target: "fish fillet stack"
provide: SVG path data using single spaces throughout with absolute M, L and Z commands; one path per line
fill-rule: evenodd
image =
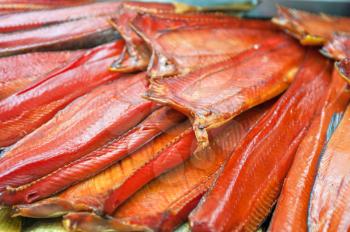
M 350 231 L 350 109 L 348 105 L 350 97 L 350 19 L 316 14 L 280 7 L 277 16 L 271 20 L 245 19 L 218 13 L 202 13 L 195 7 L 179 4 L 144 3 L 138 2 L 44 1 L 0 1 L 0 83 L 0 215 L 0 231 L 21 231 L 20 218 L 58 218 L 52 227 L 62 226 L 69 231 L 173 231 L 187 221 L 190 231 L 256 231 L 271 214 L 273 218 L 264 226 L 270 231 Z M 51 226 L 43 223 L 43 231 Z

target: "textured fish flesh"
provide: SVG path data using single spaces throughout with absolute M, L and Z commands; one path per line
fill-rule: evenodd
M 324 152 L 321 154 L 316 179 L 311 192 L 308 215 L 308 225 L 311 231 L 349 231 L 350 227 L 350 149 L 349 145 L 350 131 L 350 108 L 348 107 L 339 125 L 334 127 L 335 131 L 327 145 Z
M 337 70 L 341 76 L 342 77 L 350 84 L 350 58 L 346 58 L 339 62 L 336 62 L 336 66 Z
M 127 41 L 130 58 L 129 60 L 118 60 L 111 66 L 112 70 L 123 71 L 127 71 L 130 69 L 139 69 L 144 70 L 148 64 L 151 58 L 151 63 L 155 57 L 149 57 L 153 46 L 149 48 L 140 34 L 142 28 L 142 33 L 151 36 L 155 36 L 158 32 L 162 32 L 165 30 L 172 30 L 178 28 L 183 28 L 189 26 L 195 26 L 218 27 L 225 25 L 232 27 L 245 27 L 253 29 L 260 29 L 275 30 L 276 28 L 272 23 L 260 20 L 242 20 L 238 18 L 217 14 L 190 13 L 182 14 L 177 14 L 170 11 L 167 13 L 159 11 L 155 13 L 154 12 L 146 11 L 149 13 L 137 13 L 134 11 L 129 12 L 127 10 L 124 14 L 120 14 L 118 18 L 113 18 L 112 22 L 118 30 Z M 175 9 L 174 12 L 179 12 L 179 9 Z M 187 11 L 192 11 L 190 7 Z M 180 12 L 184 12 L 183 8 Z
M 14 13 L 30 11 L 49 9 L 56 8 L 64 7 L 73 6 L 84 4 L 91 2 L 90 0 L 58 0 L 53 1 L 47 0 L 14 0 L 1 0 L 0 3 L 0 15 Z
M 87 94 L 77 99 L 57 114 L 49 121 L 9 149 L 0 160 L 0 192 L 7 190 L 7 194 L 1 196 L 1 202 L 12 204 L 12 201 L 17 204 L 16 199 L 11 197 L 11 192 L 16 192 L 16 187 L 21 186 L 19 190 L 26 188 L 25 184 L 32 184 L 31 182 L 50 174 L 52 172 L 67 165 L 99 147 L 114 138 L 120 136 L 145 118 L 156 107 L 155 103 L 145 100 L 141 96 L 146 89 L 148 83 L 144 73 L 133 76 L 124 76 L 108 84 L 100 86 Z M 32 191 L 26 195 L 24 202 L 32 202 L 40 198 L 40 192 Z
M 320 105 L 331 81 L 331 62 L 324 58 L 316 51 L 309 51 L 292 85 L 274 105 L 270 111 L 261 118 L 242 141 L 227 162 L 213 187 L 204 197 L 197 208 L 192 212 L 189 218 L 192 231 L 255 231 L 268 215 L 276 201 L 283 184 L 284 179 L 293 161 L 294 155 L 313 118 L 320 110 Z
M 19 91 L 32 84 L 44 77 L 53 71 L 67 64 L 81 56 L 83 53 L 83 51 L 80 50 L 76 51 L 45 52 L 32 53 L 2 58 L 0 60 L 0 99 L 5 98 L 14 93 Z
M 322 109 L 320 113 L 312 122 L 296 153 L 293 163 L 284 183 L 272 220 L 269 227 L 269 231 L 307 231 L 307 219 L 309 202 L 311 191 L 316 175 L 318 163 L 322 150 L 329 139 L 329 127 L 332 123 L 334 115 L 342 114 L 346 108 L 350 97 L 346 84 L 334 69 L 333 74 L 332 81 L 325 99 L 322 104 Z
M 38 200 L 50 196 L 86 179 L 90 178 L 124 158 L 167 130 L 180 122 L 185 120 L 186 117 L 180 113 L 167 107 L 163 107 L 150 115 L 143 121 L 122 135 L 113 139 L 101 147 L 78 159 L 58 169 L 43 177 L 23 186 L 20 186 L 9 191 L 5 191 L 1 198 L 2 202 L 12 205 L 22 203 L 30 203 L 34 200 Z M 35 194 L 35 199 L 28 196 Z M 142 112 L 138 112 L 140 115 Z
M 113 215 L 114 219 L 107 219 L 83 213 L 68 214 L 65 218 L 65 223 L 83 231 L 95 231 L 102 226 L 106 230 L 118 230 L 121 225 L 131 225 L 143 228 L 149 228 L 155 231 L 172 231 L 184 221 L 186 220 L 188 215 L 197 204 L 202 196 L 213 182 L 223 164 L 228 158 L 237 144 L 262 115 L 267 111 L 267 107 L 259 107 L 247 112 L 238 117 L 223 128 L 219 128 L 220 132 L 217 136 L 213 137 L 213 144 L 211 148 L 203 150 L 195 154 L 187 161 L 173 170 L 159 177 L 145 186 L 119 208 Z M 93 218 L 93 220 L 88 219 Z
M 277 16 L 272 19 L 272 22 L 276 24 L 293 36 L 299 40 L 301 44 L 306 45 L 321 45 L 325 43 L 330 40 L 334 32 L 350 32 L 350 18 L 340 17 L 336 17 L 323 14 L 316 14 L 299 10 L 278 6 L 278 11 Z
M 150 3 L 128 2 L 124 2 L 120 7 L 117 12 L 110 21 L 113 26 L 120 34 L 126 42 L 126 48 L 125 52 L 126 56 L 118 58 L 112 65 L 112 70 L 117 71 L 121 71 L 125 72 L 145 70 L 148 64 L 149 60 L 149 51 L 145 44 L 142 40 L 133 30 L 130 25 L 131 21 L 140 13 L 143 12 L 143 13 L 147 12 L 155 14 L 160 13 L 168 13 L 172 12 L 181 11 L 181 9 L 177 8 L 176 5 L 170 4 Z M 187 7 L 182 10 L 186 11 Z
M 69 21 L 100 16 L 110 16 L 116 12 L 119 7 L 121 3 L 119 2 L 102 2 L 98 3 L 95 3 L 72 7 L 56 9 L 45 10 L 10 14 L 0 17 L 0 33 L 8 32 L 12 32 L 37 28 L 52 24 L 55 24 Z M 1 8 L 1 2 L 0 4 L 0 10 Z
M 161 78 L 151 79 L 151 84 L 146 96 L 149 99 L 172 106 L 189 116 L 193 121 L 193 127 L 202 148 L 209 144 L 207 130 L 221 126 L 244 111 L 268 100 L 278 95 L 285 90 L 293 79 L 301 60 L 304 55 L 304 51 L 294 40 L 282 35 L 278 35 L 267 40 L 261 44 L 245 51 L 225 61 L 210 65 L 184 76 L 177 76 L 173 78 Z
M 333 34 L 332 39 L 325 44 L 320 51 L 323 54 L 327 57 L 339 60 L 346 59 L 344 58 L 350 57 L 350 33 L 337 33 Z
M 105 202 L 112 191 L 123 186 L 124 190 L 123 194 L 124 198 L 128 194 L 132 195 L 135 192 L 131 192 L 124 183 L 129 179 L 133 177 L 134 182 L 132 187 L 140 185 L 144 181 L 145 175 L 138 175 L 139 180 L 135 180 L 135 174 L 149 165 L 152 170 L 148 170 L 148 174 L 156 176 L 160 175 L 162 162 L 157 162 L 157 159 L 163 155 L 169 154 L 169 160 L 173 162 L 173 158 L 184 161 L 183 154 L 190 152 L 195 144 L 195 139 L 193 133 L 191 139 L 191 128 L 189 122 L 183 122 L 150 142 L 134 153 L 130 155 L 108 169 L 92 178 L 78 184 L 66 190 L 55 197 L 42 200 L 32 204 L 22 205 L 16 206 L 16 214 L 31 217 L 56 217 L 70 212 L 79 211 L 93 211 L 99 214 L 103 212 Z M 177 146 L 180 140 L 184 142 L 182 147 Z
M 255 20 L 244 20 L 233 17 L 220 15 L 193 14 L 181 15 L 176 17 L 172 14 L 162 15 L 153 15 L 147 14 L 139 15 L 134 19 L 132 24 L 134 29 L 144 40 L 152 51 L 151 61 L 148 67 L 148 74 L 152 77 L 158 77 L 185 74 L 212 63 L 217 63 L 235 55 L 249 48 L 267 38 L 276 34 L 274 30 L 275 28 L 270 22 Z
M 32 30 L 16 32 L 12 33 L 2 34 L 0 38 L 0 57 L 35 51 L 62 50 L 68 49 L 89 48 L 118 38 L 118 34 L 111 26 L 106 17 L 97 17 L 95 18 L 91 18 L 72 21 L 58 24 L 54 24 L 46 27 L 39 28 Z
M 7 98 L 0 101 L 0 147 L 11 145 L 27 134 L 31 132 L 38 127 L 49 120 L 55 113 L 77 97 L 81 96 L 95 87 L 121 75 L 117 73 L 112 73 L 107 70 L 111 62 L 109 56 L 113 54 L 120 54 L 124 47 L 124 41 L 118 41 L 113 44 L 107 44 L 87 52 L 79 59 L 58 70 L 46 77 L 42 80 Z M 106 56 L 106 60 L 102 58 Z

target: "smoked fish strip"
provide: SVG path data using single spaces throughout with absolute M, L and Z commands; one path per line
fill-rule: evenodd
M 283 94 L 268 113 L 264 115 L 250 131 L 231 156 L 212 188 L 204 197 L 197 208 L 191 213 L 189 220 L 192 231 L 255 231 L 267 216 L 275 203 L 283 184 L 284 179 L 293 161 L 294 155 L 313 118 L 320 110 L 320 105 L 331 81 L 331 62 L 323 57 L 316 51 L 309 50 L 298 72 L 294 81 L 287 91 Z
M 98 87 L 74 101 L 61 111 L 54 116 L 51 120 L 17 143 L 8 150 L 0 160 L 0 193 L 7 187 L 10 196 L 7 198 L 10 202 L 17 200 L 11 197 L 12 190 L 16 192 L 16 187 L 21 186 L 20 189 L 25 188 L 23 185 L 28 184 L 78 159 L 116 137 L 120 136 L 131 128 L 135 126 L 152 112 L 153 109 L 157 107 L 155 103 L 145 100 L 141 96 L 146 89 L 148 84 L 145 74 L 142 73 L 137 75 L 120 77 L 112 82 Z M 29 193 L 25 199 L 25 202 L 33 202 L 41 195 L 34 191 Z M 0 201 L 6 203 L 6 199 L 2 199 Z
M 350 150 L 348 141 L 350 137 L 350 107 L 348 107 L 340 123 L 336 128 L 334 133 L 326 146 L 325 151 L 321 154 L 315 182 L 313 186 L 310 198 L 308 216 L 308 228 L 313 231 L 349 231 L 350 227 L 349 221 L 350 217 L 350 173 L 349 169 L 350 165 Z
M 262 20 L 243 20 L 238 18 L 217 14 L 215 15 L 196 13 L 183 14 L 185 15 L 167 14 L 159 14 L 155 15 L 149 14 L 138 14 L 132 22 L 133 28 L 144 40 L 152 51 L 152 55 L 148 69 L 148 74 L 152 77 L 158 77 L 184 74 L 211 63 L 226 59 L 248 48 L 273 34 L 276 29 L 271 22 Z M 215 40 L 211 39 L 215 36 Z
M 285 90 L 293 79 L 299 64 L 304 55 L 304 51 L 296 42 L 284 35 L 277 35 L 267 40 L 261 44 L 245 51 L 225 61 L 213 64 L 183 76 L 176 76 L 169 78 L 155 78 L 151 79 L 151 85 L 145 97 L 151 100 L 161 103 L 169 105 L 188 115 L 193 121 L 193 127 L 201 147 L 208 146 L 208 137 L 207 130 L 218 127 L 226 123 L 236 116 L 245 111 L 276 96 Z
M 53 71 L 67 64 L 76 59 L 83 54 L 84 51 L 78 50 L 76 51 L 70 51 L 48 52 L 39 52 L 20 55 L 3 58 L 0 58 L 0 100 L 5 98 L 14 93 L 17 92 L 34 83 Z
M 69 214 L 64 218 L 68 225 L 75 225 L 75 228 L 85 231 L 96 231 L 100 225 L 104 225 L 105 229 L 118 230 L 120 224 L 131 225 L 148 228 L 154 231 L 172 231 L 184 221 L 186 220 L 188 215 L 197 204 L 202 196 L 208 189 L 220 171 L 221 167 L 229 157 L 235 147 L 249 130 L 263 114 L 267 111 L 268 107 L 257 107 L 239 116 L 223 128 L 217 128 L 221 132 L 214 137 L 211 149 L 203 150 L 193 155 L 183 164 L 154 180 L 144 187 L 117 209 L 113 216 L 113 219 L 105 219 L 82 213 Z M 95 220 L 88 220 L 93 216 Z
M 33 29 L 53 24 L 61 23 L 80 19 L 111 15 L 115 13 L 119 7 L 121 3 L 119 2 L 101 2 L 95 3 L 87 4 L 80 6 L 69 7 L 65 8 L 36 11 L 19 13 L 10 14 L 0 17 L 0 33 L 8 32 L 12 32 Z M 0 10 L 1 8 L 1 2 L 0 4 Z
M 107 70 L 112 58 L 108 58 L 109 54 L 120 54 L 124 46 L 123 41 L 118 41 L 113 44 L 103 45 L 104 48 L 101 52 L 99 46 L 96 53 L 94 49 L 75 61 L 49 75 L 33 85 L 28 87 L 22 91 L 12 95 L 9 97 L 0 101 L 0 147 L 11 145 L 27 134 L 28 134 L 50 119 L 57 111 L 61 109 L 77 97 L 81 96 L 95 87 L 108 81 L 118 77 L 120 73 L 112 73 Z M 109 52 L 103 52 L 104 49 L 113 50 Z M 108 59 L 102 59 L 105 54 Z
M 86 48 L 93 47 L 100 44 L 111 41 L 118 38 L 117 32 L 110 25 L 105 17 L 99 17 L 95 18 L 81 19 L 79 20 L 71 21 L 59 24 L 54 24 L 46 27 L 38 28 L 33 30 L 14 32 L 15 33 L 2 34 L 0 38 L 0 56 L 8 56 L 27 52 L 38 51 L 48 51 Z
M 325 44 L 320 51 L 323 54 L 327 57 L 339 60 L 346 59 L 344 58 L 350 57 L 350 33 L 337 33 L 333 34 L 332 39 Z
M 285 181 L 274 212 L 272 220 L 269 226 L 269 231 L 283 231 L 287 230 L 294 231 L 307 231 L 307 215 L 311 191 L 316 175 L 319 157 L 327 141 L 329 126 L 332 122 L 333 115 L 342 114 L 346 108 L 350 97 L 346 84 L 334 69 L 332 76 L 332 82 L 324 101 L 322 104 L 322 111 L 312 122 L 296 153 L 293 163 L 289 171 Z
M 104 170 L 138 149 L 162 133 L 185 119 L 184 115 L 167 107 L 164 107 L 155 111 L 139 124 L 120 136 L 88 154 L 72 162 L 41 178 L 23 186 L 18 187 L 9 191 L 5 191 L 1 199 L 4 203 L 12 205 L 17 204 L 32 203 L 28 201 L 29 196 L 36 194 L 36 200 L 48 197 L 69 187 L 77 183 L 92 177 Z
M 53 117 L 50 121 L 22 140 L 5 153 L 1 160 L 2 164 L 0 172 L 0 184 L 1 190 L 8 186 L 9 192 L 16 191 L 16 187 L 27 184 L 40 178 L 75 160 L 88 153 L 117 136 L 119 136 L 137 124 L 150 113 L 156 104 L 143 100 L 140 95 L 145 91 L 147 83 L 146 79 L 143 74 L 136 76 L 129 76 L 123 77 L 109 84 L 95 89 L 91 92 L 77 99 Z M 27 202 L 32 202 L 41 196 L 35 192 L 31 192 L 25 200 Z M 132 96 L 121 96 L 124 94 L 129 94 Z M 9 197 L 10 201 L 16 199 Z M 43 133 L 47 136 L 42 137 Z M 6 203 L 5 199 L 1 200 Z M 39 166 L 43 168 L 35 168 Z
M 35 217 L 39 218 L 46 217 L 55 217 L 63 215 L 70 212 L 83 211 L 93 211 L 99 214 L 102 214 L 105 201 L 113 190 L 121 185 L 135 173 L 146 165 L 153 162 L 160 154 L 164 154 L 164 150 L 170 150 L 180 141 L 184 139 L 189 140 L 188 136 L 191 131 L 190 123 L 185 121 L 154 139 L 140 149 L 135 152 L 94 177 L 77 184 L 69 188 L 55 197 L 48 198 L 31 204 L 19 205 L 15 207 L 15 214 L 30 217 Z M 173 149 L 171 155 L 181 158 L 181 154 L 193 148 L 187 145 L 190 143 L 186 143 L 182 150 Z M 156 174 L 159 170 L 158 164 L 154 163 L 152 173 Z M 195 139 L 193 134 L 192 142 L 195 144 Z M 136 182 L 133 184 L 137 185 L 141 182 Z M 185 134 L 187 137 L 183 138 Z
M 323 14 L 316 14 L 304 11 L 288 8 L 282 6 L 278 6 L 277 10 L 277 16 L 272 19 L 272 22 L 276 24 L 293 36 L 299 40 L 301 44 L 306 45 L 322 45 L 331 39 L 334 32 L 350 32 L 350 18 L 342 17 L 336 17 Z

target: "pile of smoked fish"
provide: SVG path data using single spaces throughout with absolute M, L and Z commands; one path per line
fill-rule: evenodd
M 20 231 L 23 225 L 35 220 L 32 231 L 51 231 L 50 226 L 72 231 L 173 231 L 180 227 L 182 231 L 204 232 L 255 231 L 263 226 L 270 231 L 350 231 L 350 105 L 350 18 L 310 13 L 278 6 L 278 13 L 272 20 L 246 19 L 220 13 L 207 13 L 198 8 L 176 3 L 106 2 L 60 0 L 56 1 L 40 0 L 0 0 L 0 173 L 0 231 Z

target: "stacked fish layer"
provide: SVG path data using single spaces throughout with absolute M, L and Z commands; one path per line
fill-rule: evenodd
M 256 231 L 272 213 L 268 231 L 350 231 L 350 153 L 349 144 L 350 54 L 349 48 L 350 19 L 315 14 L 279 7 L 278 15 L 272 20 L 244 19 L 217 13 L 203 13 L 194 7 L 178 4 L 126 2 L 59 1 L 59 4 L 48 1 L 0 1 L 0 93 L 0 193 L 0 231 L 21 231 L 21 218 L 58 218 L 52 224 L 45 222 L 34 227 L 44 230 L 56 229 L 74 231 L 173 231 L 186 221 L 191 231 Z

